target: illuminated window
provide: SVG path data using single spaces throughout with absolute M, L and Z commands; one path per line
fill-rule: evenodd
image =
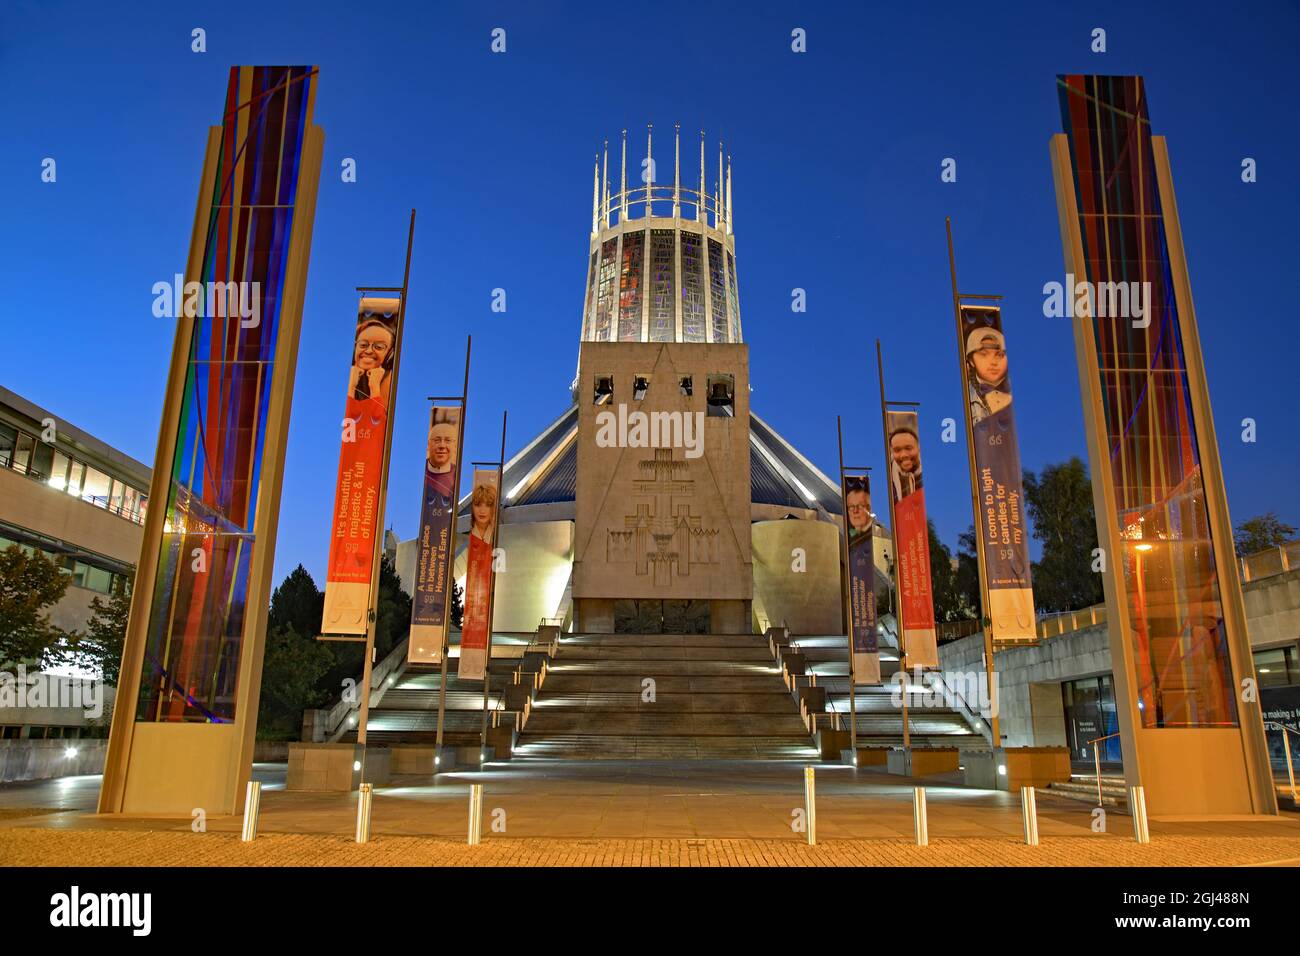
M 706 342 L 706 310 L 704 294 L 702 235 L 684 230 L 681 234 L 682 275 L 682 316 L 683 330 L 682 341 L 687 342 Z
M 722 247 L 718 240 L 708 239 L 710 303 L 712 326 L 712 342 L 717 343 L 727 343 L 727 326 L 725 288 L 726 284 L 723 270 Z
M 642 315 L 641 289 L 644 245 L 644 232 L 633 232 L 623 235 L 622 254 L 622 263 L 620 275 L 618 341 L 639 341 L 641 337 Z
M 671 342 L 675 340 L 676 323 L 675 310 L 675 229 L 653 229 L 651 233 L 650 326 L 650 342 Z

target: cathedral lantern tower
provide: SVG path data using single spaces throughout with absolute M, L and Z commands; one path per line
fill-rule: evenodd
M 711 193 L 706 180 L 706 144 L 704 131 L 700 131 L 698 179 L 682 183 L 680 129 L 674 129 L 672 178 L 660 174 L 653 156 L 653 127 L 647 127 L 645 157 L 635 163 L 631 184 L 628 177 L 626 129 L 621 136 L 617 182 L 612 182 L 607 145 L 595 162 L 589 259 L 581 338 L 583 342 L 684 343 L 737 344 L 742 341 L 732 217 L 730 156 L 725 159 L 722 144 L 718 143 L 717 165 Z

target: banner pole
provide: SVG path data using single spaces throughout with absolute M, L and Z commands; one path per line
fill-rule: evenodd
M 372 550 L 372 559 L 367 610 L 367 628 L 363 669 L 361 706 L 356 743 L 362 748 L 361 782 L 366 782 L 367 729 L 377 618 L 378 591 L 383 551 L 385 502 L 398 390 L 403 332 L 416 213 L 413 207 L 410 216 L 403 280 L 401 289 L 395 333 L 396 348 L 394 358 L 385 436 L 385 442 L 376 504 L 375 541 Z
M 979 610 L 981 628 L 984 636 L 985 671 L 990 709 L 989 720 L 993 749 L 1001 746 L 1000 727 L 994 677 L 994 650 L 989 612 L 989 600 L 983 549 L 978 540 L 980 522 L 979 495 L 973 441 L 973 425 L 971 419 L 968 382 L 967 378 L 960 303 L 955 267 L 955 259 L 950 216 L 945 218 L 948 256 L 961 381 L 961 402 L 966 430 L 973 521 L 976 537 L 975 545 L 981 606 Z
M 484 689 L 481 734 L 480 768 L 484 762 L 486 754 L 486 738 L 488 721 L 493 618 L 496 573 L 494 566 L 490 574 L 490 584 L 487 603 L 487 641 L 484 668 Z M 506 433 L 508 410 L 503 410 L 502 428 L 500 454 L 498 462 L 499 479 L 494 526 L 492 563 L 495 564 L 495 552 L 500 546 L 501 535 L 500 518 L 503 498 L 505 494 L 504 472 Z
M 909 680 L 901 597 L 898 586 L 898 566 L 899 560 L 897 527 L 892 486 L 891 454 L 888 431 L 888 414 L 884 379 L 881 343 L 876 339 L 876 350 L 882 419 L 882 430 L 885 446 L 885 462 L 893 559 L 891 577 L 895 595 L 894 604 L 898 642 L 900 672 L 902 676 L 901 688 L 903 745 L 905 750 L 910 750 L 910 734 L 908 718 L 908 690 Z
M 837 440 L 839 459 L 839 478 L 843 498 L 844 520 L 843 541 L 842 545 L 843 565 L 841 576 L 841 587 L 844 609 L 847 639 L 850 683 L 849 688 L 851 746 L 853 766 L 857 768 L 858 762 L 856 723 L 856 690 L 851 599 L 849 591 L 849 562 L 847 532 L 849 522 L 847 496 L 843 496 L 844 476 L 841 417 L 837 415 Z
M 455 543 L 458 520 L 460 477 L 464 453 L 464 432 L 467 413 L 468 384 L 469 380 L 472 336 L 467 334 L 466 353 L 457 449 L 456 470 L 453 482 L 451 536 L 449 546 L 449 558 L 451 566 L 450 594 L 447 613 L 448 617 L 442 640 L 439 697 L 435 749 L 435 773 L 440 772 L 444 732 L 445 711 L 449 653 L 450 603 L 454 598 L 455 581 L 454 570 L 456 551 Z

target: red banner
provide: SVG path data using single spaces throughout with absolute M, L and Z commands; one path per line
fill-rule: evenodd
M 464 608 L 458 673 L 461 678 L 484 679 L 490 652 L 491 598 L 493 585 L 494 557 L 500 479 L 498 470 L 476 470 L 470 502 L 470 524 L 464 593 Z
M 888 441 L 890 486 L 894 508 L 895 538 L 895 570 L 900 632 L 907 663 L 910 667 L 933 667 L 938 665 L 937 646 L 930 567 L 929 539 L 916 412 L 911 411 L 889 411 L 886 416 Z
M 392 372 L 397 351 L 396 330 L 399 299 L 362 298 L 359 308 L 347 391 L 321 631 L 328 634 L 365 634 L 375 547 L 381 475 L 388 432 Z

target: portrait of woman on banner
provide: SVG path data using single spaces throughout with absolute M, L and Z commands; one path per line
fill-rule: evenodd
M 349 407 L 355 402 L 363 404 L 360 411 L 366 411 L 373 417 L 382 419 L 387 414 L 392 373 L 396 352 L 395 316 L 368 314 L 359 320 L 354 341 L 354 350 L 348 385 Z
M 486 637 L 488 601 L 492 585 L 493 560 L 498 492 L 495 486 L 481 482 L 474 487 L 470 503 L 471 521 L 468 548 L 462 644 L 475 645 Z

